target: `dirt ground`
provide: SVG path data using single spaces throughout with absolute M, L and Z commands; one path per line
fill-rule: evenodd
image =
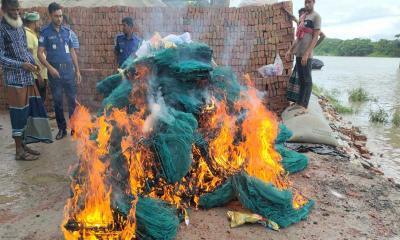
M 177 239 L 187 239 L 191 240 L 204 239 L 315 239 L 400 239 L 400 186 L 382 177 L 368 171 L 355 161 L 351 162 L 331 157 L 308 154 L 310 158 L 310 166 L 304 172 L 291 176 L 294 186 L 306 196 L 315 200 L 316 204 L 308 219 L 279 232 L 274 232 L 257 225 L 248 225 L 234 229 L 230 229 L 226 214 L 228 210 L 237 208 L 237 203 L 233 203 L 226 207 L 209 210 L 191 210 L 190 215 L 190 226 L 181 225 Z M 0 112 L 0 123 L 3 127 L 0 133 L 0 239 L 46 240 L 63 239 L 60 228 L 63 215 L 64 204 L 69 194 L 68 168 L 77 160 L 74 144 L 69 137 L 51 144 L 36 144 L 32 146 L 42 152 L 40 160 L 33 162 L 18 162 L 14 160 L 14 148 L 10 132 L 9 118 L 7 112 Z M 51 123 L 56 134 L 54 119 Z

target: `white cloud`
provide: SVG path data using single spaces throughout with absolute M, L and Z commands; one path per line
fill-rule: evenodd
M 400 19 L 397 17 L 389 17 L 387 18 L 380 18 L 362 21 L 358 21 L 345 24 L 341 24 L 330 26 L 323 28 L 323 32 L 324 31 L 328 37 L 333 38 L 350 39 L 355 38 L 370 38 L 374 40 L 378 40 L 382 38 L 393 39 L 396 32 L 400 32 L 399 25 L 400 27 Z
M 331 38 L 349 39 L 356 38 L 370 38 L 374 40 L 378 40 L 382 38 L 393 39 L 395 35 L 400 33 L 400 0 L 343 0 L 316 0 L 315 10 L 322 16 L 322 30 Z M 304 0 L 293 0 L 294 10 L 292 11 L 296 14 L 298 10 L 304 6 Z M 249 0 L 231 0 L 231 6 L 238 6 L 240 2 Z M 266 2 L 269 0 L 263 0 Z
M 322 16 L 322 29 L 329 37 L 342 39 L 361 38 L 370 38 L 376 40 L 383 38 L 393 39 L 396 34 L 400 33 L 400 7 L 399 0 L 366 0 L 362 1 L 356 0 L 316 0 L 315 10 Z M 295 13 L 300 8 L 304 6 L 304 0 L 293 0 Z

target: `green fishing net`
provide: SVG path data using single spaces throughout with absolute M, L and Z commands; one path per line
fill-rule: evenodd
M 197 146 L 203 155 L 207 155 L 208 147 L 204 136 L 199 131 L 198 120 L 204 106 L 209 104 L 211 95 L 218 100 L 226 99 L 230 106 L 240 99 L 241 91 L 247 87 L 241 86 L 237 77 L 230 67 L 211 67 L 212 51 L 206 44 L 199 43 L 180 44 L 175 48 L 162 49 L 154 51 L 149 55 L 140 59 L 130 58 L 123 64 L 123 68 L 133 72 L 141 65 L 149 69 L 148 78 L 147 99 L 159 104 L 158 100 L 162 97 L 162 104 L 163 110 L 155 116 L 151 132 L 142 143 L 152 150 L 154 157 L 156 172 L 154 176 L 163 178 L 167 184 L 179 183 L 183 178 L 187 177 L 193 165 L 193 146 Z M 309 200 L 305 205 L 298 209 L 293 208 L 293 195 L 289 190 L 280 191 L 273 186 L 247 175 L 244 171 L 228 178 L 223 184 L 213 191 L 202 195 L 199 200 L 200 207 L 207 209 L 224 205 L 237 198 L 244 207 L 277 223 L 282 227 L 286 227 L 307 217 L 314 202 Z M 163 201 L 141 196 L 136 206 L 137 234 L 140 239 L 175 239 L 179 223 L 176 208 L 169 205 Z M 114 126 L 109 152 L 110 166 L 110 179 L 108 184 L 112 185 L 112 209 L 127 217 L 132 205 L 133 196 L 129 195 L 129 173 L 126 161 L 120 143 L 127 132 Z M 137 110 L 130 101 L 131 94 L 137 83 L 132 80 L 128 80 L 120 74 L 116 74 L 104 79 L 97 84 L 96 88 L 104 97 L 99 114 L 112 108 L 125 109 L 129 115 Z M 294 173 L 303 169 L 307 166 L 308 160 L 305 156 L 285 148 L 284 144 L 291 135 L 290 131 L 282 124 L 279 135 L 276 141 L 276 149 L 283 157 L 282 164 L 287 172 Z M 148 184 L 157 184 L 154 179 Z M 154 114 L 150 109 L 147 116 Z
M 282 160 L 281 162 L 286 172 L 291 173 L 296 173 L 301 171 L 305 169 L 308 165 L 308 159 L 305 155 L 289 149 L 288 148 L 284 146 L 284 144 L 287 140 L 291 138 L 292 134 L 292 132 L 283 124 L 282 123 L 279 127 L 280 132 L 279 133 L 276 141 L 275 148 L 280 154 L 282 156 Z
M 242 172 L 230 178 L 221 186 L 213 192 L 201 196 L 200 201 L 200 206 L 207 209 L 215 207 L 222 206 L 233 199 L 237 198 L 244 207 L 269 219 L 277 223 L 281 227 L 285 228 L 294 223 L 301 221 L 307 217 L 314 203 L 313 201 L 308 201 L 305 205 L 298 209 L 293 208 L 293 196 L 291 192 L 287 190 L 279 190 L 271 184 L 267 184 L 256 178 L 248 176 L 246 173 Z
M 155 127 L 159 131 L 155 131 L 152 137 L 156 154 L 159 161 L 160 161 L 163 175 L 168 183 L 173 183 L 178 181 L 189 172 L 192 161 L 192 145 L 194 142 L 194 133 L 197 128 L 197 121 L 192 114 L 182 112 L 170 109 L 170 118 L 161 118 Z
M 179 225 L 179 221 L 176 208 L 160 200 L 147 197 L 139 197 L 136 207 L 136 234 L 139 239 L 152 240 L 160 239 L 167 240 L 175 239 Z M 133 198 L 127 197 L 122 194 L 120 196 L 114 197 L 113 208 L 117 210 L 120 214 L 127 216 L 131 208 Z
M 231 104 L 239 100 L 240 96 L 240 91 L 244 89 L 240 84 L 236 76 L 233 71 L 230 67 L 216 67 L 211 74 L 211 85 L 214 89 L 213 88 L 214 95 L 218 100 L 222 100 L 226 98 L 227 101 Z
M 114 90 L 114 89 L 118 87 L 122 80 L 122 75 L 120 74 L 114 74 L 100 81 L 96 84 L 96 88 L 97 92 L 101 94 L 105 97 L 108 97 Z

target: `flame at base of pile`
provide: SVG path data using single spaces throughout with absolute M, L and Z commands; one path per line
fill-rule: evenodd
M 79 162 L 72 172 L 72 197 L 66 202 L 65 217 L 62 227 L 66 239 L 133 239 L 138 238 L 161 239 L 171 239 L 175 237 L 179 220 L 188 220 L 186 208 L 206 208 L 220 206 L 236 198 L 247 208 L 285 227 L 306 217 L 312 204 L 297 192 L 290 192 L 291 185 L 281 161 L 282 157 L 275 149 L 275 143 L 278 133 L 278 124 L 274 115 L 264 107 L 262 94 L 252 87 L 249 77 L 246 84 L 241 86 L 230 68 L 212 68 L 212 50 L 205 44 L 195 43 L 176 45 L 166 43 L 157 37 L 149 42 L 160 48 L 145 57 L 131 61 L 124 73 L 112 76 L 98 83 L 97 90 L 105 96 L 102 110 L 93 118 L 85 107 L 79 105 L 71 121 L 78 147 Z

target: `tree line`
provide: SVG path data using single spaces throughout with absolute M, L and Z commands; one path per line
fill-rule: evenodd
M 358 38 L 349 40 L 345 40 L 329 38 L 325 39 L 315 50 L 315 55 L 326 56 L 363 56 L 386 57 L 400 57 L 400 34 L 397 34 L 395 40 L 390 40 L 382 39 L 378 41 L 373 41 L 369 39 L 364 39 Z

